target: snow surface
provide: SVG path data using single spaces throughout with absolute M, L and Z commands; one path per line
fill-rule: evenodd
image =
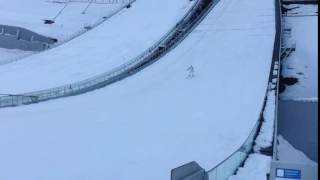
M 318 97 L 313 97 L 311 98 L 299 98 L 293 99 L 296 101 L 305 101 L 318 102 Z
M 0 48 L 0 61 L 3 60 L 9 59 L 14 57 L 21 56 L 25 54 L 30 53 L 30 51 L 26 51 L 15 49 L 10 49 Z
M 266 174 L 269 173 L 270 173 L 270 169 L 271 157 L 269 156 L 258 154 L 250 154 L 246 160 L 244 164 L 244 167 L 240 167 L 236 173 L 236 175 L 232 175 L 232 176 L 227 179 L 229 180 L 262 180 L 266 179 Z
M 135 57 L 146 50 L 170 30 L 177 22 L 193 5 L 194 1 L 184 0 L 176 0 L 173 2 L 170 0 L 139 0 L 132 4 L 131 9 L 125 9 L 102 24 L 92 30 L 69 42 L 53 49 L 44 52 L 0 67 L 0 93 L 14 94 L 17 93 L 24 93 L 56 87 L 69 84 L 99 75 L 119 66 Z M 165 8 L 166 13 L 162 13 Z
M 288 44 L 294 41 L 296 42 L 296 51 L 292 52 L 290 56 L 282 62 L 283 69 L 282 74 L 283 77 L 296 77 L 300 81 L 296 84 L 291 86 L 287 86 L 284 92 L 279 95 L 280 98 L 284 100 L 290 99 L 303 98 L 307 98 L 318 97 L 318 16 L 304 16 L 302 17 L 284 17 L 284 24 L 291 24 L 292 26 L 291 38 L 288 40 Z M 298 6 L 305 7 L 312 7 L 310 6 L 303 5 Z M 297 12 L 300 8 L 296 9 Z
M 44 24 L 44 20 L 53 20 L 60 11 L 67 3 L 56 3 L 48 2 L 44 0 L 0 0 L 0 24 L 21 27 L 25 28 L 43 35 L 58 39 L 59 41 L 64 39 L 80 30 L 84 28 L 84 23 L 89 23 L 91 24 L 101 20 L 105 16 L 106 16 L 116 9 L 120 7 L 123 3 L 109 4 L 91 4 L 84 14 L 82 14 L 89 3 L 83 3 L 71 2 L 61 13 L 54 21 L 56 23 L 50 24 Z
M 26 106 L 0 109 L 0 179 L 13 180 L 19 179 L 30 180 L 38 179 L 55 180 L 96 180 L 109 179 L 126 180 L 130 179 L 149 180 L 158 180 L 170 179 L 170 170 L 195 160 L 205 169 L 210 169 L 229 156 L 243 144 L 254 127 L 259 116 L 266 92 L 271 64 L 275 33 L 274 0 L 221 0 L 198 27 L 177 47 L 160 60 L 135 75 L 101 89 L 77 96 L 69 97 Z M 150 5 L 150 11 L 156 11 L 152 4 L 160 9 L 161 5 L 155 1 L 151 4 L 147 1 L 139 0 L 133 9 L 138 7 L 138 2 Z M 188 74 L 187 69 L 191 64 L 194 68 L 195 78 L 187 79 Z M 30 68 L 29 64 L 11 63 L 26 68 Z M 45 81 L 51 72 L 40 74 Z M 11 64 L 2 67 L 1 72 Z
M 280 135 L 278 135 L 277 140 L 278 138 L 277 153 L 277 159 L 281 161 L 291 162 L 300 163 L 313 164 L 317 165 L 317 163 L 308 158 L 304 153 L 299 150 L 296 149 L 287 141 Z
M 266 148 L 271 146 L 272 145 L 274 130 L 275 110 L 276 109 L 275 104 L 276 99 L 275 98 L 275 90 L 269 90 L 267 96 L 267 100 L 266 105 L 264 109 L 263 116 L 264 120 L 262 123 L 260 131 L 255 141 L 255 146 L 253 147 L 254 151 L 254 152 L 259 153 L 262 148 Z

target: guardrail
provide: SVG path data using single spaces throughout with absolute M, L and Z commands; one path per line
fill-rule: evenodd
M 139 55 L 137 57 L 118 67 L 100 75 L 78 82 L 72 84 L 50 89 L 27 93 L 20 94 L 16 96 L 6 97 L 0 97 L 0 108 L 7 107 L 30 104 L 65 97 L 72 96 L 84 93 L 104 87 L 109 84 L 118 81 L 135 73 L 146 67 L 159 59 L 178 45 L 195 27 L 213 7 L 219 0 L 198 0 L 173 28 L 151 47 Z M 29 97 L 30 96 L 34 96 L 38 97 L 36 100 Z
M 0 66 L 3 65 L 13 62 L 18 61 L 31 56 L 51 49 L 66 43 L 83 34 L 87 32 L 101 24 L 112 17 L 114 15 L 118 13 L 125 8 L 129 6 L 134 2 L 137 0 L 128 0 L 128 2 L 124 4 L 115 10 L 116 11 L 111 12 L 106 16 L 96 22 L 92 24 L 90 24 L 90 28 L 85 28 L 81 29 L 73 34 L 65 38 L 64 40 L 60 41 L 59 42 L 52 45 L 49 45 L 49 47 L 45 49 L 42 48 L 35 51 L 29 52 L 20 56 L 12 58 L 5 60 L 0 61 Z
M 278 57 L 279 61 L 278 66 L 279 71 L 278 72 L 278 77 L 276 94 L 276 98 L 275 115 L 274 131 L 273 144 L 273 152 L 272 159 L 275 160 L 276 160 L 277 150 L 277 132 L 278 114 L 278 103 L 279 89 L 281 70 L 281 55 L 282 37 L 282 8 L 280 7 L 281 5 L 281 0 L 275 0 L 276 4 L 276 18 L 276 32 L 278 33 L 278 37 L 280 46 L 279 48 Z

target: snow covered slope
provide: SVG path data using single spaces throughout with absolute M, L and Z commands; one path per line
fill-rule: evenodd
M 90 78 L 112 69 L 135 57 L 146 50 L 176 24 L 176 23 L 189 9 L 193 5 L 194 1 L 184 0 L 176 0 L 173 2 L 170 0 L 139 0 L 132 5 L 132 8 L 124 10 L 91 31 L 67 43 L 48 51 L 27 58 L 20 61 L 11 63 L 4 66 L 0 66 L 0 84 L 6 84 L 0 87 L 0 93 L 20 93 L 51 88 Z
M 57 3 L 47 2 L 44 0 L 0 0 L 0 24 L 22 27 L 38 33 L 43 35 L 62 40 L 67 37 L 84 28 L 84 23 L 93 23 L 102 19 L 102 17 L 106 16 L 110 13 L 115 9 L 121 6 L 121 3 L 111 4 L 91 4 L 90 6 L 84 14 L 82 14 L 88 5 L 88 3 L 81 3 L 73 2 L 68 4 L 67 6 L 55 20 L 55 24 L 44 24 L 44 20 L 53 20 L 60 11 L 67 3 Z
M 64 98 L 27 106 L 0 109 L 0 179 L 12 180 L 17 179 L 32 180 L 36 179 L 57 180 L 93 180 L 111 179 L 126 180 L 130 179 L 149 180 L 170 180 L 170 170 L 194 160 L 207 169 L 212 168 L 239 148 L 246 139 L 255 124 L 260 113 L 266 90 L 272 55 L 275 33 L 274 0 L 221 0 L 198 27 L 175 49 L 158 61 L 135 75 L 96 91 L 68 98 Z M 192 64 L 194 68 L 195 78 L 186 79 L 188 74 L 186 70 Z
M 26 51 L 15 49 L 8 49 L 0 48 L 0 61 L 3 60 L 9 59 L 12 58 L 28 53 L 30 53 L 30 51 Z

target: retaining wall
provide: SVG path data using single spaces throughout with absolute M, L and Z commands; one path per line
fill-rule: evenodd
M 43 49 L 48 46 L 46 45 L 49 44 L 53 44 L 54 40 L 36 33 L 31 31 L 24 28 L 17 27 L 5 25 L 0 25 L 0 46 L 1 48 L 12 49 L 18 49 L 30 51 L 34 51 L 36 50 Z

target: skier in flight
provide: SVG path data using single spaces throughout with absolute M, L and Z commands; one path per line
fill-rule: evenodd
M 193 75 L 194 69 L 192 65 L 186 70 L 189 71 L 189 76 L 186 78 L 190 78 L 194 77 L 194 73 Z

